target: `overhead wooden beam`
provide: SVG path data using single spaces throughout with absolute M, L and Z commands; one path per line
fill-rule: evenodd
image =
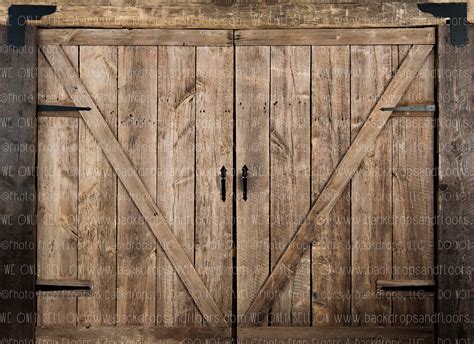
M 185 28 L 218 29 L 288 28 L 317 28 L 356 27 L 403 27 L 436 25 L 444 21 L 419 10 L 416 3 L 399 1 L 393 2 L 386 0 L 382 2 L 333 4 L 329 3 L 293 2 L 264 4 L 250 1 L 236 2 L 210 2 L 206 1 L 178 2 L 157 2 L 143 7 L 97 6 L 83 6 L 59 5 L 56 13 L 45 17 L 37 21 L 31 21 L 32 25 L 47 27 L 134 28 L 163 28 L 172 29 Z M 2 4 L 0 8 L 0 17 L 6 22 L 8 10 L 8 5 Z
M 41 50 L 45 56 L 73 102 L 78 106 L 90 107 L 91 111 L 80 111 L 82 117 L 122 183 L 160 244 L 174 268 L 207 322 L 214 326 L 228 326 L 220 310 L 200 277 L 196 271 L 192 263 L 164 218 L 161 212 L 130 161 L 125 152 L 113 133 L 68 59 L 61 47 L 56 45 L 42 46 Z
M 409 45 L 416 44 L 435 44 L 436 40 L 436 35 L 435 28 L 408 28 L 380 29 L 376 28 L 372 29 L 366 29 L 362 28 L 357 30 L 349 29 L 304 29 L 284 30 L 280 29 L 270 30 L 239 30 L 235 32 L 235 45 L 242 45 L 328 45 L 332 46 L 337 45 L 394 45 L 405 44 Z
M 376 139 L 390 117 L 391 111 L 382 111 L 381 107 L 393 107 L 398 103 L 411 82 L 424 62 L 429 53 L 432 49 L 432 45 L 414 45 L 398 71 L 392 79 L 356 137 L 303 222 L 299 228 L 249 308 L 242 321 L 249 324 L 257 324 L 265 318 L 266 313 L 273 303 L 275 296 L 279 294 L 295 271 L 303 253 L 309 248 L 313 242 L 318 240 L 319 228 L 325 221 L 348 183 L 367 154 L 372 150 Z
M 37 78 L 35 72 L 37 65 L 36 28 L 26 27 L 25 46 L 20 49 L 9 48 L 7 41 L 7 27 L 0 27 L 0 69 L 2 73 L 0 77 L 0 93 L 2 97 L 0 104 L 0 143 L 2 148 L 0 155 L 0 189 L 2 197 L 0 199 L 0 338 L 4 342 L 34 342 L 34 336 L 36 301 L 35 296 L 36 264 L 36 196 L 35 175 L 37 140 L 36 123 Z
M 87 45 L 116 46 L 120 45 L 133 46 L 137 45 L 142 46 L 170 45 L 181 46 L 229 46 L 233 44 L 233 34 L 231 30 L 175 30 L 153 29 L 113 29 L 109 30 L 93 29 L 40 29 L 38 32 L 38 45 L 45 45 L 57 44 L 62 45 Z

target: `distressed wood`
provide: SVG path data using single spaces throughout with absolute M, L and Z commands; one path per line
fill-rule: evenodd
M 237 30 L 235 33 L 235 45 L 327 45 L 331 46 L 342 45 L 385 45 L 408 44 L 435 44 L 436 40 L 435 28 L 408 28 L 380 29 L 366 29 L 362 28 L 357 30 L 351 29 L 297 29 L 293 30 L 289 29 L 263 30 Z
M 233 35 L 231 30 L 173 30 L 151 29 L 132 29 L 130 30 L 122 29 L 41 29 L 38 32 L 38 44 L 45 45 L 59 44 L 64 46 L 67 45 L 85 45 L 118 46 L 122 45 L 131 46 L 139 45 L 142 46 L 168 45 L 185 46 L 229 46 L 233 44 Z
M 38 118 L 38 197 L 37 208 L 38 214 L 37 223 L 38 247 L 37 255 L 38 279 L 77 279 L 78 211 L 78 163 L 79 123 L 77 118 Z M 75 326 L 77 319 L 77 297 L 57 297 L 53 295 L 42 295 L 38 297 L 37 308 L 39 316 L 37 321 L 39 325 L 62 325 Z M 70 99 L 66 91 L 43 55 L 39 53 L 38 60 L 38 99 L 42 104 L 51 101 L 69 101 Z M 75 72 L 78 68 L 78 48 L 72 46 L 64 49 L 68 60 L 73 66 Z
M 439 126 L 437 144 L 439 163 L 439 172 L 438 197 L 437 263 L 440 269 L 437 279 L 439 292 L 446 297 L 437 299 L 437 311 L 451 317 L 460 317 L 460 321 L 456 323 L 445 322 L 438 324 L 438 341 L 468 341 L 474 337 L 474 329 L 472 325 L 472 312 L 474 308 L 473 287 L 473 275 L 467 271 L 474 266 L 474 251 L 471 246 L 474 241 L 474 232 L 472 228 L 474 216 L 473 200 L 474 180 L 474 159 L 472 153 L 474 138 L 472 130 L 474 123 L 473 111 L 474 107 L 474 28 L 471 24 L 468 29 L 468 46 L 455 48 L 450 43 L 449 27 L 443 26 L 439 28 L 438 64 L 438 80 Z
M 434 330 L 432 327 L 415 328 L 403 327 L 373 327 L 369 328 L 365 327 L 265 327 L 250 327 L 248 328 L 238 328 L 237 332 L 239 343 L 253 343 L 261 341 L 266 341 L 297 342 L 312 343 L 323 341 L 339 343 L 355 343 L 379 341 L 393 341 L 399 343 L 410 343 L 414 342 L 427 343 L 435 343 Z
M 383 128 L 357 170 L 351 181 L 351 212 L 352 216 L 351 247 L 352 278 L 351 282 L 353 323 L 360 325 L 364 324 L 362 318 L 365 314 L 372 315 L 388 315 L 391 311 L 390 301 L 386 296 L 381 297 L 372 292 L 375 288 L 376 279 L 387 279 L 391 278 L 392 255 L 390 247 L 392 235 L 392 226 L 390 220 L 392 213 L 392 182 L 391 178 L 392 160 L 392 126 L 390 121 Z M 396 67 L 397 60 L 393 61 L 392 48 L 396 51 L 397 47 L 385 46 L 351 46 L 351 136 L 354 142 L 381 94 L 388 95 L 386 88 Z M 365 325 L 389 325 L 385 323 L 369 323 Z
M 291 241 L 274 269 L 263 285 L 242 319 L 242 322 L 252 323 L 256 320 L 261 321 L 267 311 L 273 303 L 275 297 L 286 284 L 294 272 L 296 266 L 305 250 L 310 248 L 312 242 L 320 240 L 320 226 L 326 221 L 327 217 L 364 158 L 372 148 L 390 116 L 390 111 L 380 111 L 382 107 L 394 107 L 398 102 L 430 52 L 433 46 L 425 45 L 416 45 L 410 51 L 399 70 L 388 85 L 353 142 L 317 200 L 311 210 Z
M 118 141 L 144 186 L 149 193 L 150 201 L 156 201 L 156 176 L 155 171 L 157 164 L 156 150 L 157 142 L 157 83 L 157 47 L 119 47 L 118 52 L 118 126 L 117 133 Z M 157 250 L 156 239 L 149 230 L 141 212 L 137 206 L 124 181 L 120 179 L 117 196 L 117 270 L 117 305 L 118 325 L 155 325 L 157 279 L 155 268 L 157 261 Z M 85 121 L 92 133 L 94 132 L 89 123 Z M 121 173 L 115 169 L 117 174 Z
M 226 324 L 221 312 L 214 301 L 208 297 L 209 293 L 177 239 L 164 219 L 162 214 L 154 202 L 152 197 L 136 172 L 135 169 L 109 127 L 72 67 L 61 48 L 57 46 L 49 46 L 43 50 L 55 72 L 62 81 L 67 91 L 75 103 L 81 103 L 85 106 L 91 107 L 92 111 L 82 111 L 81 114 L 121 181 L 148 224 L 150 228 L 169 258 L 203 315 L 210 324 L 217 326 Z M 139 232 L 142 237 L 146 232 Z
M 467 0 L 467 19 L 469 23 L 474 24 L 474 0 Z
M 158 47 L 158 134 L 157 171 L 156 176 L 157 204 L 163 215 L 165 220 L 169 225 L 187 256 L 191 264 L 194 264 L 194 242 L 195 220 L 194 216 L 195 174 L 195 67 L 195 47 Z M 161 326 L 193 325 L 199 320 L 194 318 L 194 305 L 179 277 L 166 255 L 165 251 L 160 248 L 157 255 L 158 278 L 157 317 Z M 201 297 L 207 298 L 208 294 Z
M 402 288 L 406 289 L 407 288 L 420 289 L 424 287 L 434 287 L 435 285 L 435 281 L 433 280 L 377 280 L 376 283 L 378 288 L 382 288 L 393 289 Z M 425 313 L 420 313 L 423 314 Z
M 393 220 L 392 252 L 394 272 L 393 280 L 428 279 L 433 279 L 432 273 L 406 273 L 419 270 L 429 271 L 434 265 L 434 177 L 434 121 L 429 118 L 406 118 L 397 118 L 392 121 L 393 129 L 393 171 L 392 175 L 393 199 Z M 431 52 L 415 78 L 403 96 L 402 101 L 413 103 L 424 101 L 434 104 L 434 52 Z M 418 300 L 414 297 L 392 301 L 393 314 L 433 314 L 433 304 L 432 297 L 424 297 Z M 401 45 L 398 52 L 400 62 L 404 59 L 410 47 Z M 396 324 L 403 325 L 397 321 Z
M 270 55 L 270 47 L 237 47 L 235 52 L 236 58 L 236 121 L 237 189 L 236 197 L 237 201 L 237 218 L 239 219 L 237 233 L 237 313 L 242 316 L 256 295 L 260 287 L 267 277 L 270 271 L 269 260 L 269 192 L 270 184 L 269 175 L 270 159 L 269 141 L 270 133 L 269 129 Z M 245 164 L 248 168 L 248 199 L 244 202 L 241 175 L 241 169 Z
M 116 292 L 117 268 L 116 264 L 117 218 L 116 205 L 117 199 L 117 178 L 114 174 L 113 170 L 86 124 L 81 120 L 79 124 L 79 179 L 78 202 L 78 278 L 92 281 L 96 292 L 92 297 L 78 298 L 78 324 L 83 326 L 100 325 L 111 325 L 115 324 L 116 307 L 112 297 Z M 79 61 L 81 79 L 97 106 L 103 114 L 107 123 L 115 135 L 117 135 L 117 47 L 91 47 L 80 47 L 80 56 Z
M 287 244 L 291 239 L 310 207 L 310 88 L 310 47 L 271 47 L 270 134 L 270 253 L 272 267 L 276 264 Z M 306 252 L 302 258 L 293 279 L 288 283 L 274 303 L 271 311 L 272 315 L 271 322 L 272 326 L 303 326 L 311 324 L 310 287 L 310 252 Z
M 232 244 L 232 197 L 233 183 L 232 178 L 233 156 L 232 152 L 233 146 L 233 48 L 227 47 L 198 47 L 196 55 L 196 209 L 195 248 L 195 264 L 197 272 L 201 275 L 205 284 L 229 323 L 232 316 L 232 272 L 233 266 L 232 257 L 233 253 Z M 226 184 L 226 201 L 221 201 L 221 189 L 220 170 L 223 165 L 227 169 Z
M 36 28 L 26 27 L 25 46 L 22 50 L 7 47 L 7 27 L 0 27 L 0 43 L 2 49 L 0 53 L 0 91 L 2 98 L 0 105 L 0 141 L 2 148 L 0 156 L 0 181 L 2 196 L 0 200 L 0 245 L 0 274 L 2 294 L 0 301 L 1 316 L 0 325 L 0 337 L 3 342 L 34 342 L 36 303 L 35 293 L 37 236 L 36 231 L 36 177 L 37 127 L 35 118 L 37 95 L 37 76 L 34 72 L 37 66 Z M 17 297 L 14 292 L 22 293 Z
M 37 21 L 27 21 L 33 25 L 45 27 L 80 27 L 113 28 L 161 28 L 174 29 L 178 28 L 223 29 L 278 28 L 309 28 L 368 27 L 428 26 L 446 22 L 419 10 L 416 3 L 410 2 L 375 1 L 370 3 L 343 3 L 335 4 L 303 2 L 285 3 L 280 2 L 265 4 L 253 2 L 244 2 L 224 3 L 220 5 L 206 1 L 192 1 L 194 2 L 171 3 L 167 2 L 155 3 L 143 7 L 137 6 L 102 6 L 96 3 L 84 6 L 64 5 L 59 5 L 56 13 L 44 17 Z M 0 9 L 0 17 L 5 24 L 9 5 L 1 4 Z
M 312 54 L 312 132 L 312 167 L 311 171 L 312 179 L 312 203 L 317 199 L 348 148 L 350 143 L 350 46 L 335 46 L 333 47 L 312 47 Z M 321 226 L 321 241 L 313 243 L 312 252 L 312 299 L 313 325 L 336 325 L 337 321 L 334 317 L 340 314 L 350 314 L 350 299 L 346 297 L 350 292 L 350 275 L 347 271 L 350 267 L 350 188 L 346 187 L 329 216 L 327 222 Z

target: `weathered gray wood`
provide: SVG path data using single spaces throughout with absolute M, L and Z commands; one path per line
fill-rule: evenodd
M 36 266 L 36 197 L 35 174 L 37 144 L 36 127 L 36 108 L 37 86 L 35 69 L 37 65 L 36 28 L 26 27 L 25 46 L 22 50 L 7 47 L 7 27 L 0 27 L 0 69 L 2 73 L 0 77 L 0 94 L 4 97 L 0 105 L 0 142 L 2 149 L 0 155 L 0 189 L 2 196 L 0 200 L 0 245 L 0 275 L 2 295 L 0 299 L 0 342 L 30 342 L 34 340 L 34 335 L 36 304 L 35 292 Z M 22 293 L 23 296 L 15 296 L 15 292 Z
M 474 26 L 470 25 L 468 29 L 469 45 L 456 48 L 450 44 L 449 27 L 443 26 L 439 28 L 438 71 L 439 131 L 437 146 L 439 157 L 438 203 L 437 262 L 441 273 L 437 276 L 439 292 L 445 297 L 437 298 L 437 308 L 443 315 L 461 317 L 459 322 L 443 322 L 438 325 L 438 341 L 463 342 L 471 340 L 474 336 L 474 327 L 472 323 L 472 316 L 474 308 L 473 285 L 474 278 L 469 270 L 474 266 L 474 251 L 471 246 L 474 241 L 474 202 L 474 157 L 472 149 L 474 145 L 474 118 L 473 114 L 474 104 Z

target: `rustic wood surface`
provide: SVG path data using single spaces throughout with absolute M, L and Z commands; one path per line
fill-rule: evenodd
M 409 44 L 435 44 L 436 38 L 436 33 L 434 28 L 395 28 L 391 30 L 383 29 L 366 29 L 362 28 L 357 30 L 351 29 L 298 29 L 292 30 L 284 29 L 262 30 L 237 30 L 235 33 L 235 45 L 326 45 L 330 46 L 341 45 L 386 45 Z M 41 34 L 39 38 L 41 41 Z
M 158 155 L 156 179 L 158 196 L 157 203 L 163 215 L 189 259 L 191 264 L 194 264 L 194 231 L 195 159 L 195 47 L 174 47 L 160 46 L 158 50 Z M 158 303 L 157 308 L 158 316 L 164 319 L 157 324 L 164 326 L 193 325 L 199 320 L 194 319 L 194 305 L 185 288 L 163 250 L 159 247 L 157 265 L 159 270 L 158 283 Z
M 439 163 L 438 206 L 438 230 L 437 237 L 438 243 L 437 263 L 440 268 L 440 273 L 437 277 L 439 293 L 444 296 L 437 299 L 437 310 L 447 316 L 457 316 L 462 318 L 456 323 L 445 322 L 438 324 L 438 332 L 439 340 L 452 341 L 464 341 L 474 338 L 474 329 L 472 322 L 474 303 L 473 291 L 474 287 L 472 274 L 467 271 L 474 266 L 474 251 L 471 246 L 474 241 L 474 232 L 472 228 L 474 213 L 472 198 L 474 187 L 472 146 L 474 145 L 473 125 L 474 93 L 474 28 L 471 24 L 468 29 L 469 45 L 456 48 L 450 44 L 449 27 L 440 27 L 438 39 L 440 43 L 438 47 L 438 80 L 439 124 L 437 144 Z
M 195 263 L 196 269 L 222 312 L 230 322 L 232 314 L 232 209 L 233 126 L 233 49 L 228 47 L 198 47 L 196 54 L 196 214 L 195 243 Z M 220 171 L 223 165 L 227 169 L 226 184 L 226 201 L 221 201 L 221 190 Z
M 431 50 L 433 46 L 423 45 L 413 47 L 397 73 L 390 82 L 364 124 L 336 170 L 329 180 L 324 189 L 294 236 L 274 269 L 261 288 L 241 321 L 247 323 L 261 322 L 273 302 L 275 297 L 284 287 L 293 273 L 303 254 L 311 242 L 320 240 L 320 234 L 319 229 L 322 224 L 327 221 L 327 217 L 352 177 L 367 154 L 371 151 L 376 140 L 390 116 L 390 111 L 380 111 L 381 107 L 390 107 L 397 104 Z
M 37 65 L 36 28 L 26 28 L 24 50 L 7 48 L 7 27 L 0 27 L 0 42 L 2 49 L 0 53 L 0 69 L 2 73 L 0 87 L 2 98 L 0 105 L 0 141 L 2 149 L 0 156 L 0 182 L 2 194 L 0 201 L 0 221 L 1 225 L 0 236 L 1 288 L 0 307 L 3 316 L 0 322 L 0 337 L 3 342 L 34 342 L 34 334 L 36 305 L 35 288 L 37 251 L 36 216 L 36 179 L 37 125 L 35 117 L 37 96 L 37 75 L 27 71 L 34 71 Z
M 78 149 L 79 137 L 79 123 L 77 118 L 38 118 L 38 200 L 37 205 L 38 217 L 37 221 L 38 249 L 37 265 L 38 269 L 38 279 L 77 279 L 78 275 L 77 267 L 78 261 L 77 251 L 78 239 L 78 179 L 79 155 Z M 62 325 L 75 326 L 77 319 L 77 298 L 51 295 L 38 296 L 37 308 L 39 316 L 37 321 L 39 325 Z M 71 100 L 41 52 L 38 56 L 38 66 L 39 70 L 38 81 L 38 102 L 45 103 L 52 101 L 67 101 Z M 78 70 L 78 47 L 71 46 L 64 49 L 69 62 L 73 65 L 74 70 Z
M 270 128 L 270 253 L 272 267 L 277 263 L 286 246 L 302 221 L 310 206 L 310 171 L 311 167 L 310 146 L 310 81 L 311 51 L 310 47 L 292 46 L 290 47 L 271 47 L 270 110 L 269 124 Z M 276 299 L 271 311 L 272 315 L 271 326 L 308 326 L 311 322 L 311 316 L 310 251 L 303 256 L 293 278 L 282 291 L 280 296 Z M 260 125 L 268 125 L 264 122 Z
M 209 296 L 209 292 L 194 268 L 188 257 L 170 228 L 146 187 L 141 180 L 134 167 L 93 101 L 65 55 L 64 51 L 59 46 L 49 46 L 42 49 L 55 72 L 61 80 L 70 96 L 74 102 L 90 107 L 92 111 L 81 111 L 81 115 L 98 142 L 104 153 L 119 177 L 122 184 L 127 190 L 132 199 L 170 260 L 207 322 L 218 327 L 226 324 L 221 312 L 215 302 Z M 141 236 L 146 235 L 144 230 Z
M 151 29 L 111 29 L 107 30 L 101 29 L 38 29 L 38 44 L 45 45 L 58 44 L 63 45 L 95 45 L 108 46 L 125 45 L 129 46 L 140 45 L 150 45 L 154 46 L 158 45 L 197 46 L 230 46 L 233 42 L 233 33 L 229 30 L 173 30 Z
M 474 24 L 474 0 L 467 0 L 467 19 L 469 23 Z
M 348 148 L 350 144 L 350 46 L 312 47 L 312 64 L 313 68 L 312 81 L 312 171 L 312 203 L 317 199 Z M 350 274 L 346 269 L 350 268 L 350 239 L 351 235 L 350 208 L 350 188 L 346 187 L 330 215 L 327 223 L 321 226 L 321 241 L 313 243 L 312 252 L 312 301 L 313 325 L 336 325 L 337 321 L 335 317 L 341 314 L 350 314 L 350 300 L 347 296 L 350 292 Z M 345 319 L 342 324 L 350 323 L 349 319 Z
M 268 124 L 270 107 L 269 101 L 270 87 L 270 47 L 237 47 L 235 52 L 236 64 L 236 141 L 237 165 L 237 192 L 235 196 L 237 203 L 237 216 L 239 220 L 237 235 L 237 313 L 242 316 L 256 295 L 260 287 L 267 277 L 270 270 L 269 263 L 269 195 L 270 180 L 269 176 L 270 160 L 269 151 L 270 129 Z M 241 175 L 241 170 L 245 164 L 248 168 L 248 199 L 244 202 Z
M 382 288 L 415 288 L 413 289 L 424 287 L 431 287 L 435 286 L 435 281 L 433 280 L 377 280 L 377 287 Z M 423 310 L 421 314 L 425 314 L 423 312 Z

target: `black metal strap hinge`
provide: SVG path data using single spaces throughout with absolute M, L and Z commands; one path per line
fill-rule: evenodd
M 50 111 L 54 112 L 69 111 L 89 111 L 92 109 L 89 107 L 78 107 L 74 106 L 54 105 L 42 104 L 38 104 L 37 107 L 37 112 L 41 112 Z
M 462 46 L 468 44 L 468 38 L 467 29 L 468 25 L 467 18 L 467 3 L 425 3 L 423 4 L 418 4 L 418 8 L 422 11 L 432 14 L 437 17 L 442 18 L 449 18 L 451 43 L 455 46 Z
M 9 46 L 16 48 L 21 47 L 25 45 L 25 30 L 26 20 L 40 20 L 43 16 L 54 13 L 56 10 L 56 6 L 38 5 L 11 5 L 8 10 L 8 22 L 7 37 Z

